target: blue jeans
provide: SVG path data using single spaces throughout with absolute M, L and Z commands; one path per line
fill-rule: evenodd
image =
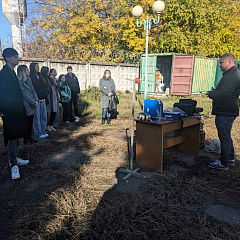
M 58 126 L 59 124 L 59 99 L 57 105 L 57 110 L 53 124 L 53 126 Z
M 36 113 L 35 113 L 33 121 L 33 125 L 35 137 L 38 137 L 42 135 L 46 134 L 47 119 L 47 113 L 45 100 L 40 100 L 37 108 L 36 109 Z
M 108 108 L 102 108 L 102 118 L 106 118 L 106 114 L 108 119 L 109 117 L 110 119 L 110 113 L 108 112 Z
M 218 135 L 220 140 L 221 146 L 221 155 L 220 159 L 223 165 L 228 166 L 229 162 L 229 160 L 233 160 L 234 158 L 234 150 L 233 143 L 231 137 L 231 131 L 233 123 L 236 117 L 228 116 L 216 116 L 215 121 L 216 126 L 218 131 Z

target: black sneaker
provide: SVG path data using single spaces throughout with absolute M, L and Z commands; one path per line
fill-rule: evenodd
M 229 160 L 228 166 L 233 167 L 235 166 L 235 159 L 231 159 L 233 160 Z
M 226 166 L 222 164 L 220 160 L 216 160 L 215 162 L 212 162 L 207 165 L 211 168 L 222 170 L 228 170 L 230 169 Z

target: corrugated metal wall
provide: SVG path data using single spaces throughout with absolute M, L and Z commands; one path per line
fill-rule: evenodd
M 139 76 L 139 66 L 135 65 L 116 64 L 106 63 L 92 63 L 72 61 L 50 60 L 46 61 L 41 59 L 21 59 L 18 65 L 24 64 L 29 67 L 31 62 L 35 62 L 39 63 L 40 68 L 43 66 L 47 66 L 50 68 L 56 68 L 58 76 L 61 74 L 67 74 L 67 66 L 72 66 L 74 72 L 78 78 L 80 84 L 80 88 L 83 90 L 91 86 L 99 86 L 99 81 L 102 77 L 105 69 L 107 69 L 111 71 L 117 90 L 125 91 L 126 90 L 132 91 L 133 89 L 132 85 L 132 81 L 125 80 L 127 79 L 125 78 L 134 79 Z M 5 63 L 3 59 L 0 59 L 0 70 Z M 136 84 L 136 91 L 138 88 L 138 84 Z M 16 66 L 15 70 L 18 68 Z
M 192 85 L 192 91 L 191 91 L 193 94 L 205 92 L 209 91 L 213 86 L 214 88 L 215 77 L 216 73 L 217 59 L 206 58 L 202 57 L 195 57 L 194 69 Z

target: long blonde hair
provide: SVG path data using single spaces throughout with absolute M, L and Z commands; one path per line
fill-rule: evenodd
M 19 65 L 17 69 L 17 76 L 19 80 L 26 82 L 28 78 L 26 74 L 26 72 L 27 66 L 25 65 Z

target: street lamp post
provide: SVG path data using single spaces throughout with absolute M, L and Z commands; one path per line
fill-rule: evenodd
M 160 20 L 160 15 L 165 8 L 165 5 L 163 1 L 155 1 L 152 7 L 153 11 L 157 14 L 158 17 L 156 22 L 154 18 L 150 18 L 150 20 L 148 15 L 146 21 L 145 19 L 141 20 L 140 25 L 139 23 L 139 19 L 143 13 L 143 10 L 141 6 L 135 6 L 132 10 L 132 14 L 137 20 L 137 27 L 141 27 L 144 23 L 144 30 L 146 30 L 146 38 L 145 57 L 145 84 L 144 99 L 148 98 L 147 97 L 148 85 L 148 42 L 149 30 L 151 29 L 151 25 L 154 24 L 158 24 Z

